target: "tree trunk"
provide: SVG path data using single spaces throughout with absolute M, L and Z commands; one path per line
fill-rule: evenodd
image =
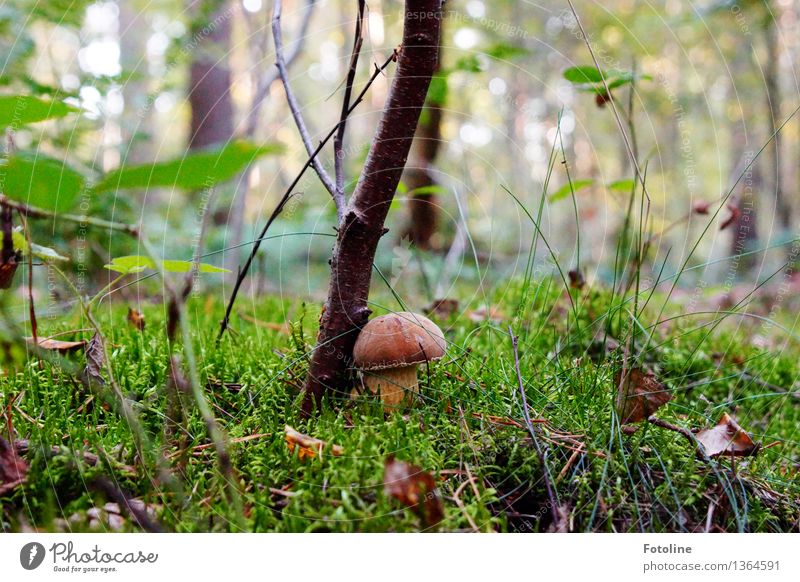
M 201 14 L 195 17 L 200 21 L 195 23 L 193 36 L 198 40 L 190 67 L 190 79 L 188 93 L 191 110 L 191 131 L 189 141 L 189 149 L 195 149 L 228 142 L 232 137 L 234 129 L 233 107 L 230 93 L 231 77 L 228 61 L 230 42 L 232 9 L 223 1 L 217 2 L 194 1 L 191 7 L 194 14 L 198 12 L 209 14 L 208 22 Z M 203 9 L 214 6 L 210 11 Z
M 791 208 L 784 194 L 780 158 L 782 137 L 775 133 L 781 121 L 781 98 L 779 88 L 779 65 L 780 53 L 778 43 L 779 32 L 777 18 L 773 11 L 777 9 L 774 3 L 768 3 L 770 10 L 766 17 L 764 25 L 764 33 L 766 49 L 766 61 L 764 65 L 764 71 L 767 105 L 767 121 L 768 137 L 775 134 L 773 141 L 766 150 L 767 157 L 766 161 L 767 169 L 767 184 L 773 188 L 776 211 L 781 228 L 787 233 L 792 229 Z
M 415 161 L 405 174 L 408 188 L 411 195 L 409 202 L 409 223 L 402 237 L 408 236 L 412 243 L 423 249 L 430 249 L 432 245 L 431 239 L 437 230 L 439 219 L 439 212 L 436 192 L 432 189 L 439 184 L 435 178 L 433 166 L 441 146 L 441 125 L 446 92 L 444 88 L 435 95 L 428 95 L 414 139 L 415 151 Z M 433 74 L 439 73 L 442 50 L 440 40 L 436 67 Z M 446 77 L 441 79 L 442 83 L 447 84 Z
M 328 297 L 321 319 L 317 345 L 313 353 L 305 389 L 303 412 L 310 415 L 315 406 L 319 409 L 324 394 L 330 390 L 345 393 L 353 346 L 359 330 L 367 321 L 371 312 L 367 306 L 373 261 L 378 243 L 385 232 L 384 223 L 407 159 L 419 118 L 424 105 L 431 78 L 437 66 L 441 13 L 441 0 L 405 0 L 403 41 L 398 56 L 398 66 L 378 128 L 356 188 L 340 225 L 331 260 L 331 274 Z

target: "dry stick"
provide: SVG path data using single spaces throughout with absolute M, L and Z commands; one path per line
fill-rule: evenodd
M 545 486 L 550 504 L 551 515 L 555 526 L 560 520 L 559 512 L 559 503 L 557 495 L 552 483 L 547 462 L 547 454 L 539 442 L 537 434 L 529 414 L 525 390 L 520 368 L 520 361 L 518 351 L 518 339 L 514 334 L 511 326 L 509 324 L 508 329 L 511 338 L 515 363 L 515 369 L 518 381 L 518 388 L 522 400 L 523 414 L 525 422 L 535 447 L 540 463 L 542 466 Z
M 332 196 L 337 210 L 337 216 L 342 217 L 344 210 L 344 199 L 338 195 L 337 189 L 328 173 L 313 154 L 314 150 L 308 130 L 301 113 L 300 108 L 290 84 L 283 53 L 282 36 L 280 22 L 282 7 L 282 0 L 274 0 L 272 26 L 273 36 L 276 52 L 276 64 L 286 95 L 289 107 L 308 155 L 312 157 L 311 165 L 319 177 L 322 183 Z
M 159 533 L 163 532 L 163 528 L 156 521 L 152 520 L 148 514 L 146 505 L 142 502 L 136 503 L 132 503 L 133 499 L 118 487 L 104 477 L 99 477 L 92 482 L 94 486 L 117 504 L 121 510 L 126 511 L 143 530 L 149 533 Z
M 227 306 L 225 315 L 220 324 L 220 329 L 217 340 L 219 341 L 228 327 L 231 313 L 241 286 L 264 239 L 269 228 L 285 206 L 294 193 L 294 189 L 302 178 L 305 172 L 322 149 L 334 135 L 339 126 L 341 120 L 329 132 L 313 152 L 290 185 L 273 211 L 259 236 L 254 242 L 253 248 L 244 266 L 240 270 Z M 372 75 L 348 111 L 348 116 L 361 103 L 371 85 L 388 66 L 398 58 L 396 49 L 392 54 L 380 67 L 376 65 Z
M 334 156 L 335 182 L 336 192 L 335 197 L 345 203 L 344 188 L 345 177 L 344 160 L 345 155 L 343 146 L 347 119 L 351 99 L 353 84 L 355 79 L 360 52 L 363 44 L 363 26 L 365 6 L 365 0 L 358 0 L 358 17 L 354 34 L 354 40 L 347 77 L 345 92 L 343 100 L 339 126 L 334 141 Z M 339 212 L 340 208 L 337 203 L 337 218 L 340 224 L 343 218 L 344 203 L 341 207 L 342 212 Z

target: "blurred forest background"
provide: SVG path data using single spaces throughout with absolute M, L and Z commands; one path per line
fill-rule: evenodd
M 378 265 L 399 293 L 430 300 L 451 295 L 453 288 L 489 288 L 525 270 L 535 230 L 521 206 L 536 215 L 544 196 L 542 231 L 553 251 L 538 246 L 535 271 L 543 276 L 553 271 L 553 256 L 566 269 L 580 269 L 590 281 L 613 282 L 616 250 L 635 176 L 616 116 L 602 93 L 565 78 L 565 70 L 594 64 L 579 28 L 566 2 L 448 0 L 439 67 L 417 135 L 423 136 L 413 151 L 378 254 Z M 193 149 L 223 146 L 236 139 L 285 145 L 284 154 L 260 158 L 230 181 L 193 192 L 156 187 L 116 193 L 113 189 L 81 199 L 81 210 L 113 221 L 141 223 L 166 257 L 191 259 L 204 211 L 213 212 L 213 223 L 204 240 L 205 261 L 231 269 L 220 290 L 227 296 L 238 267 L 279 198 L 307 158 L 276 71 L 270 0 L 149 1 L 7 0 L 0 5 L 1 92 L 64 99 L 83 113 L 9 131 L 6 151 L 35 151 L 92 176 L 126 166 L 180 158 Z M 681 286 L 704 296 L 732 292 L 795 260 L 793 241 L 800 167 L 800 118 L 791 116 L 798 103 L 799 2 L 792 0 L 613 2 L 575 3 L 602 69 L 626 79 L 611 95 L 647 180 L 651 252 L 642 277 L 676 273 L 691 255 Z M 337 123 L 357 12 L 355 0 L 288 0 L 283 7 L 282 27 L 290 80 L 315 145 Z M 324 299 L 335 215 L 334 205 L 315 175 L 309 171 L 270 234 L 249 281 L 259 290 Z M 34 225 L 36 240 L 74 258 L 69 268 L 86 273 L 86 288 L 98 288 L 110 275 L 99 268 L 115 256 L 137 253 L 135 241 L 103 230 L 78 233 L 79 225 L 47 222 Z M 375 65 L 383 63 L 400 40 L 403 7 L 397 0 L 369 0 L 364 46 L 354 90 L 362 89 Z M 391 69 L 376 81 L 349 120 L 345 162 L 351 192 L 372 138 L 387 91 Z M 332 170 L 334 160 L 328 147 L 319 161 Z M 206 209 L 211 188 L 217 188 L 215 208 Z M 36 287 L 46 286 L 47 271 L 40 271 Z

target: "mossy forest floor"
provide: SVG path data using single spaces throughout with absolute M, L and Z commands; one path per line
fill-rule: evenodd
M 189 419 L 165 437 L 166 391 L 170 349 L 164 332 L 165 308 L 161 304 L 141 303 L 146 325 L 142 332 L 126 321 L 128 304 L 101 305 L 96 316 L 109 344 L 114 374 L 143 431 L 140 449 L 108 389 L 90 390 L 59 365 L 25 357 L 19 346 L 8 347 L 0 387 L 6 418 L 1 435 L 28 442 L 20 453 L 30 466 L 26 482 L 0 497 L 4 531 L 140 531 L 140 525 L 120 505 L 119 491 L 145 506 L 154 527 L 177 532 L 218 531 L 300 532 L 519 531 L 681 532 L 686 531 L 797 531 L 800 508 L 798 433 L 800 399 L 796 396 L 800 348 L 791 332 L 776 326 L 766 329 L 763 319 L 711 313 L 688 317 L 664 298 L 653 297 L 647 306 L 616 300 L 605 290 L 572 291 L 572 302 L 557 281 L 507 288 L 480 320 L 479 306 L 463 304 L 452 314 L 434 317 L 451 344 L 446 358 L 420 370 L 421 393 L 415 407 L 386 416 L 372 398 L 330 400 L 320 415 L 307 421 L 299 413 L 303 378 L 316 333 L 318 307 L 266 297 L 241 303 L 231 334 L 215 344 L 222 306 L 214 300 L 194 296 L 188 306 L 200 377 L 211 410 L 226 433 L 236 487 L 227 487 L 204 423 L 190 394 L 185 397 Z M 633 357 L 674 395 L 655 415 L 688 430 L 713 426 L 726 411 L 763 447 L 755 457 L 700 459 L 685 436 L 643 421 L 635 432 L 621 427 L 615 410 L 616 374 Z M 438 524 L 389 495 L 384 484 L 385 461 L 391 455 L 432 475 L 442 501 L 444 516 Z M 508 325 L 519 339 L 520 365 L 527 401 L 560 510 L 552 512 L 542 465 L 524 419 Z M 285 425 L 329 444 L 311 459 L 286 445 Z M 40 322 L 40 336 L 86 328 L 88 323 L 78 313 Z M 81 368 L 85 357 L 81 350 L 65 357 Z M 60 337 L 90 337 L 88 331 Z

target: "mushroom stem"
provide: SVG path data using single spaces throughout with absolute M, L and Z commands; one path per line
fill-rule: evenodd
M 379 393 L 386 412 L 390 412 L 399 408 L 406 403 L 408 393 L 415 394 L 419 392 L 417 376 L 417 364 L 414 365 L 363 372 L 366 385 L 375 395 Z

